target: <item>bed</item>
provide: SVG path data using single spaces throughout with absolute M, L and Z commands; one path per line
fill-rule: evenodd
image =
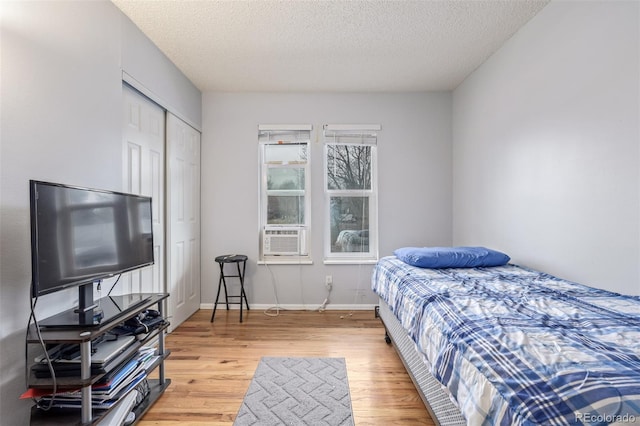
M 602 424 L 640 422 L 640 297 L 622 295 L 581 285 L 540 272 L 508 263 L 496 266 L 450 267 L 426 268 L 409 264 L 396 255 L 379 259 L 372 275 L 372 289 L 380 298 L 379 312 L 389 339 L 394 345 L 434 420 L 442 425 L 483 424 L 527 425 Z

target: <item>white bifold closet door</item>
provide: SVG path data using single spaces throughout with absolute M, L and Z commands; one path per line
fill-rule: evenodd
M 133 89 L 125 85 L 123 89 L 124 135 L 124 191 L 152 197 L 152 208 L 155 264 L 151 267 L 131 272 L 122 276 L 115 294 L 170 292 L 167 302 L 167 313 L 171 322 L 170 332 L 200 308 L 200 132 Z
M 123 89 L 123 155 L 124 191 L 152 197 L 152 203 L 154 266 L 130 272 L 121 276 L 117 293 L 158 293 L 165 292 L 165 281 L 164 277 L 165 267 L 165 155 L 165 110 L 139 93 L 125 85 Z
M 194 313 L 200 308 L 200 149 L 200 133 L 189 125 L 170 113 L 167 113 L 167 207 L 168 232 L 167 237 L 168 254 L 167 275 L 170 295 L 169 302 L 169 312 L 173 329 Z

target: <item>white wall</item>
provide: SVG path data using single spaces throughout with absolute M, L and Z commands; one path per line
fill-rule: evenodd
M 200 131 L 202 126 L 202 110 L 201 93 L 173 63 L 126 17 L 122 13 L 121 26 L 122 24 L 121 47 L 122 67 L 126 74 L 125 78 L 127 82 L 167 110 L 196 129 Z
M 116 190 L 122 189 L 122 46 L 127 44 L 126 36 L 132 32 L 130 21 L 110 2 L 0 2 L 1 31 L 0 38 L 1 78 L 0 175 L 0 423 L 10 425 L 28 424 L 30 400 L 19 401 L 18 397 L 25 390 L 24 371 L 24 333 L 29 315 L 30 283 L 29 178 Z M 129 72 L 145 85 L 147 76 L 153 74 L 153 81 L 165 81 L 155 89 L 160 97 L 184 108 L 183 114 L 199 123 L 201 103 L 200 95 L 186 88 L 187 95 L 174 93 L 176 87 L 189 87 L 184 77 L 176 74 L 175 67 L 165 66 L 151 68 L 137 67 Z M 77 297 L 77 289 L 41 297 L 37 310 L 39 319 L 68 307 Z M 146 57 L 155 57 L 155 65 L 163 62 L 161 51 L 146 46 L 139 54 Z M 173 87 L 169 92 L 164 87 Z
M 202 180 L 202 304 L 209 304 L 214 301 L 220 269 L 213 259 L 221 254 L 242 253 L 249 257 L 247 268 L 247 287 L 250 304 L 275 304 L 274 283 L 279 303 L 297 306 L 317 307 L 325 298 L 324 275 L 331 274 L 334 282 L 330 308 L 336 305 L 370 304 L 376 301 L 370 290 L 371 265 L 323 265 L 323 210 L 322 125 L 326 123 L 379 123 L 383 127 L 378 139 L 380 255 L 389 255 L 397 247 L 407 245 L 445 245 L 451 243 L 451 169 L 450 132 L 451 98 L 449 93 L 383 94 L 268 94 L 204 93 L 203 99 Z M 312 265 L 258 265 L 258 155 L 257 124 L 284 124 L 313 123 L 315 139 L 311 146 L 312 170 Z M 358 289 L 366 293 L 366 297 L 355 297 Z
M 639 62 L 639 2 L 582 2 L 554 1 L 547 6 L 460 86 L 453 93 L 454 244 L 486 245 L 503 250 L 512 256 L 514 262 L 545 270 L 558 276 L 598 287 L 631 294 L 640 294 L 640 245 Z

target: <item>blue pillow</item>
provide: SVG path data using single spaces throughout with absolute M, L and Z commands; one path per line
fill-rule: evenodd
M 394 255 L 409 265 L 425 268 L 465 268 L 476 267 L 499 266 L 509 263 L 510 257 L 503 253 L 483 247 L 405 247 L 394 250 Z

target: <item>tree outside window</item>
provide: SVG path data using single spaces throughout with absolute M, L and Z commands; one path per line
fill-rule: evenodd
M 328 257 L 369 258 L 373 257 L 377 250 L 372 245 L 373 237 L 376 230 L 372 228 L 373 223 L 371 213 L 375 205 L 374 174 L 375 145 L 369 144 L 342 143 L 327 142 L 325 146 L 326 162 L 326 191 L 328 204 L 329 244 Z

